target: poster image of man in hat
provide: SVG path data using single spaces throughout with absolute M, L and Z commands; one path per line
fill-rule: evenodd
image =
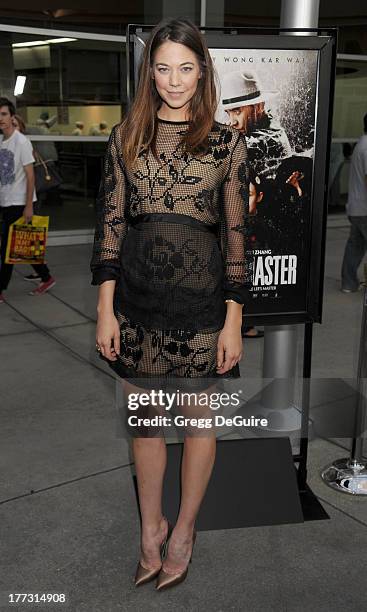
M 298 154 L 293 151 L 286 131 L 269 108 L 275 101 L 280 92 L 262 87 L 256 74 L 253 70 L 246 69 L 223 73 L 221 79 L 221 109 L 224 120 L 240 131 L 246 138 L 250 168 L 250 194 L 246 233 L 249 259 L 249 274 L 251 276 L 255 259 L 254 253 L 266 250 L 275 255 L 283 255 L 296 254 L 299 260 L 298 271 L 302 274 L 302 253 L 305 247 L 305 232 L 312 173 L 312 159 Z M 292 286 L 283 286 L 281 296 L 291 296 L 293 291 Z M 280 294 L 274 292 L 275 297 Z
M 282 127 L 265 108 L 265 102 L 274 98 L 280 93 L 275 90 L 265 90 L 260 87 L 257 76 L 254 71 L 244 70 L 236 70 L 223 75 L 221 82 L 221 102 L 223 109 L 228 116 L 230 124 L 246 136 L 250 163 L 255 174 L 267 179 L 276 179 L 277 171 L 283 160 L 290 158 L 293 153 L 286 132 Z M 302 176 L 301 172 L 295 170 L 287 179 L 287 183 L 295 188 L 300 196 L 302 192 L 299 182 Z

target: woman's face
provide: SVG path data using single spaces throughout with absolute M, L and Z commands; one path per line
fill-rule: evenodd
M 194 52 L 184 45 L 170 41 L 166 41 L 157 49 L 154 55 L 152 67 L 152 78 L 154 78 L 157 91 L 165 105 L 172 109 L 181 110 L 187 110 L 191 99 L 197 90 L 198 81 L 201 77 L 201 72 L 198 60 Z

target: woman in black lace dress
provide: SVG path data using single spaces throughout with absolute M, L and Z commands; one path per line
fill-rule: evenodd
M 128 390 L 135 391 L 151 380 L 157 387 L 170 382 L 175 390 L 179 381 L 188 381 L 191 389 L 210 389 L 213 382 L 224 376 L 239 377 L 239 361 L 242 355 L 241 321 L 246 294 L 244 233 L 248 211 L 248 171 L 245 139 L 236 129 L 213 121 L 217 103 L 212 61 L 201 33 L 189 20 L 165 21 L 154 29 L 146 46 L 135 100 L 124 122 L 114 127 L 109 140 L 97 206 L 97 220 L 92 261 L 93 284 L 99 285 L 97 335 L 97 350 L 124 382 Z M 135 579 L 136 584 L 142 584 L 158 575 L 157 588 L 162 589 L 185 579 L 195 536 L 194 524 L 213 466 L 215 454 L 215 435 L 186 435 L 182 471 L 182 495 L 179 515 L 172 533 L 162 513 L 161 500 L 166 458 L 164 437 L 135 437 L 132 442 L 137 477 L 142 523 L 141 554 Z M 164 556 L 162 547 L 169 531 L 169 545 Z

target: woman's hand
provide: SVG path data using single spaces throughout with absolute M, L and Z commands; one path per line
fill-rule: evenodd
M 241 333 L 241 327 L 234 326 L 225 324 L 218 338 L 217 353 L 217 374 L 223 374 L 228 371 L 240 361 L 242 357 L 242 347 L 243 349 Z
M 218 337 L 217 352 L 217 374 L 223 374 L 236 365 L 242 358 L 243 345 L 241 333 L 241 324 L 226 321 L 226 322 Z
M 116 361 L 117 357 L 120 353 L 120 330 L 118 322 L 113 312 L 104 312 L 102 311 L 98 313 L 96 336 L 96 343 L 101 349 L 101 354 L 109 360 Z
M 97 320 L 96 341 L 97 347 L 100 347 L 100 352 L 103 356 L 112 361 L 116 361 L 117 357 L 120 353 L 120 331 L 118 322 L 114 314 L 113 305 L 113 301 L 116 281 L 111 279 L 105 281 L 100 284 L 99 289 L 97 309 Z

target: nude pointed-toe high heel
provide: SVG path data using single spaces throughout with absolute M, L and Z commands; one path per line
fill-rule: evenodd
M 147 583 L 154 579 L 159 573 L 161 569 L 161 567 L 154 569 L 148 569 L 142 566 L 139 560 L 137 567 L 134 581 L 136 587 Z M 163 560 L 166 554 L 168 541 L 173 529 L 173 527 L 166 518 L 168 524 L 168 528 L 167 535 L 163 541 L 160 546 L 160 552 L 161 560 Z
M 156 590 L 162 590 L 171 587 L 180 583 L 184 581 L 187 575 L 188 571 L 188 565 L 181 573 L 175 574 L 169 574 L 164 571 L 163 568 L 160 571 L 157 580 L 156 586 Z M 193 536 L 193 540 L 191 556 L 190 555 L 189 563 L 191 563 L 193 550 L 196 538 L 196 531 L 194 531 Z

